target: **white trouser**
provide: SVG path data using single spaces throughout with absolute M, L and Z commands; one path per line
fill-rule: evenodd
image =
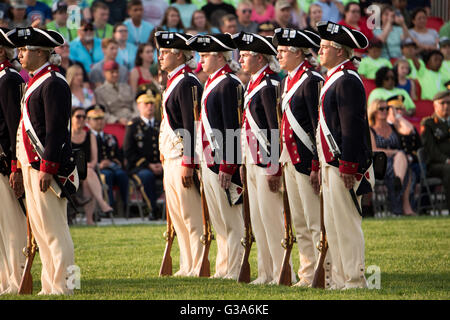
M 208 169 L 205 163 L 202 163 L 202 178 L 211 221 L 216 234 L 217 247 L 216 268 L 214 277 L 237 279 L 239 275 L 241 258 L 242 257 L 244 248 L 241 243 L 241 240 L 244 236 L 244 225 L 242 213 L 242 204 L 230 206 L 225 192 L 220 185 L 217 174 Z
M 0 173 L 0 201 L 2 208 L 0 211 L 0 294 L 4 293 L 17 294 L 23 272 L 25 257 L 22 250 L 26 245 L 27 236 L 26 223 L 26 218 L 9 184 L 8 178 Z

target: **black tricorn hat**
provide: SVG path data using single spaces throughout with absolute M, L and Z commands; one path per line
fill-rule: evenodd
M 243 32 L 243 31 L 239 33 L 232 36 L 234 42 L 237 48 L 242 51 L 251 51 L 263 54 L 273 55 L 277 55 L 277 51 L 276 47 L 272 43 L 272 37 L 266 37 L 258 34 Z
M 9 48 L 13 48 L 15 47 L 13 43 L 12 43 L 7 35 L 7 34 L 10 30 L 6 28 L 0 28 L 0 46 L 9 47 Z
M 369 43 L 368 40 L 364 34 L 357 30 L 353 30 L 342 25 L 334 23 L 330 21 L 321 21 L 317 23 L 317 25 L 319 34 L 321 38 L 326 40 L 333 41 L 341 45 L 349 47 L 353 49 L 366 49 Z
M 215 52 L 232 51 L 236 49 L 236 46 L 230 34 L 212 34 L 210 35 L 197 35 L 189 39 L 187 43 L 192 50 L 199 52 Z
M 185 34 L 176 32 L 160 31 L 155 32 L 155 37 L 156 43 L 158 48 L 170 48 L 184 50 L 193 50 L 185 43 L 193 36 Z
M 291 29 L 287 28 L 277 28 L 274 32 L 274 36 L 272 41 L 275 46 L 289 46 L 303 48 L 315 48 L 313 47 L 319 48 L 321 39 L 320 36 L 313 32 L 305 30 L 300 31 L 300 30 Z
M 30 27 L 26 28 L 17 28 L 10 31 L 6 34 L 15 47 L 23 47 L 28 46 L 43 47 L 52 48 L 60 46 L 64 44 L 64 38 L 59 32 L 52 30 L 45 30 L 37 28 Z

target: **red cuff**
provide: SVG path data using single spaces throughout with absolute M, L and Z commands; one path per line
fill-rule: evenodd
M 339 171 L 342 173 L 350 174 L 354 174 L 357 173 L 359 164 L 357 163 L 340 160 L 339 161 Z
M 224 161 L 222 161 L 222 165 L 221 163 L 218 170 L 228 174 L 232 175 L 236 172 L 238 165 L 236 164 L 231 164 L 227 163 Z
M 182 159 L 182 166 L 191 168 L 195 168 L 196 166 L 194 162 L 194 158 L 193 157 L 183 156 Z
M 311 165 L 311 170 L 314 171 L 319 171 L 320 167 L 320 162 L 317 160 L 312 160 Z
M 21 169 L 17 167 L 17 160 L 11 160 L 11 172 L 16 172 L 21 170 Z
M 40 171 L 52 174 L 57 174 L 60 164 L 46 160 L 41 160 L 40 169 Z

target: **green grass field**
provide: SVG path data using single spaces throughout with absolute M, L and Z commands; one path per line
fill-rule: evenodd
M 367 290 L 329 291 L 315 289 L 293 288 L 269 285 L 259 286 L 240 284 L 230 280 L 191 278 L 157 277 L 165 245 L 162 235 L 165 229 L 164 225 L 145 225 L 112 227 L 72 227 L 71 231 L 75 246 L 75 260 L 81 271 L 81 288 L 72 296 L 35 296 L 40 289 L 40 274 L 41 266 L 38 255 L 33 266 L 34 291 L 32 296 L 1 296 L 0 299 L 26 299 L 113 300 L 117 299 L 134 300 L 255 300 L 346 299 L 442 299 L 446 300 L 450 298 L 450 271 L 449 262 L 450 236 L 450 217 L 417 217 L 407 218 L 365 219 L 363 223 L 366 245 L 366 266 L 375 265 L 381 269 L 381 289 Z M 174 272 L 178 270 L 178 246 L 175 240 L 172 253 Z M 252 278 L 256 278 L 256 247 L 253 247 L 251 256 Z M 213 241 L 210 254 L 212 270 L 215 262 L 216 245 Z M 296 271 L 299 264 L 297 246 L 293 251 L 293 262 Z

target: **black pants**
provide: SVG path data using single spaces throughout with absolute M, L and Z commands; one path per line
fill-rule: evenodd
M 446 201 L 447 209 L 450 210 L 450 164 L 433 164 L 428 166 L 428 176 L 432 177 L 436 177 L 442 179 L 446 198 Z

